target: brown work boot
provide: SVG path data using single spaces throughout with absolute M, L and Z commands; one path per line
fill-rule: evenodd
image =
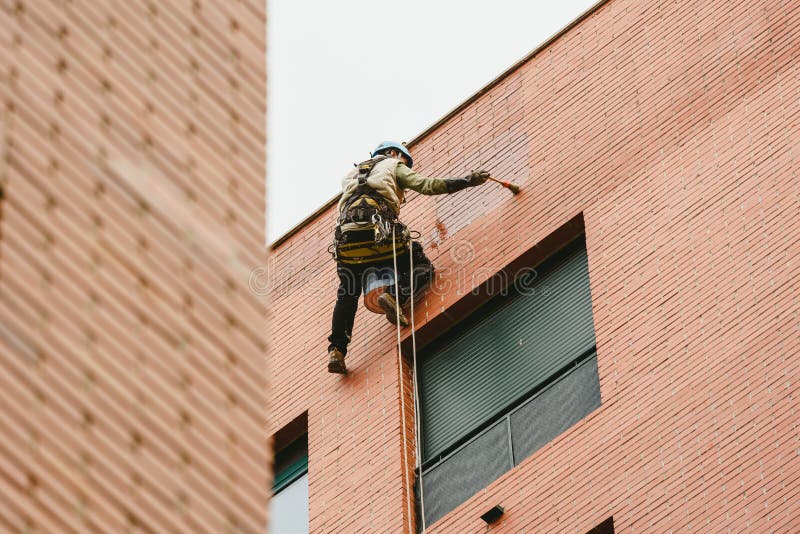
M 329 353 L 329 357 L 328 370 L 330 373 L 334 373 L 346 375 L 347 371 L 345 364 L 345 356 L 338 348 L 333 348 Z
M 402 327 L 407 327 L 409 323 L 402 310 L 398 305 L 394 297 L 388 293 L 384 293 L 378 297 L 377 302 L 385 313 L 388 321 L 392 324 L 397 324 L 398 312 L 399 310 L 399 322 Z

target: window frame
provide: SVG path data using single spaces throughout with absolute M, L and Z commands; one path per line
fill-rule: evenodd
M 465 325 L 476 326 L 481 320 L 472 321 L 475 313 L 485 308 L 490 313 L 499 308 L 492 302 L 501 294 L 505 295 L 522 274 L 529 274 L 531 268 L 538 269 L 556 259 L 580 239 L 582 243 L 589 269 L 591 265 L 583 215 L 579 213 L 556 230 L 467 293 L 441 313 L 431 318 L 416 334 L 417 345 L 423 353 L 447 345 L 447 339 L 461 334 L 455 329 L 463 329 Z M 572 376 L 577 380 L 593 380 L 585 383 L 561 384 L 566 388 L 586 386 L 584 399 L 588 402 L 574 412 L 575 419 L 565 421 L 568 426 L 561 428 L 548 439 L 548 443 L 557 438 L 594 413 L 603 406 L 601 377 L 598 362 L 597 344 L 595 339 L 590 346 L 581 347 L 576 355 L 541 382 L 522 393 L 454 442 L 423 461 L 415 471 L 417 486 L 428 475 L 488 433 L 494 432 L 501 423 L 508 440 L 509 467 L 506 472 L 514 469 L 541 448 L 530 449 L 523 445 L 522 452 L 514 450 L 515 435 L 519 440 L 521 427 L 513 427 L 512 416 L 538 399 L 547 392 L 585 365 L 591 365 L 593 369 L 584 368 L 580 373 L 594 373 L 595 378 Z M 400 346 L 406 355 L 411 356 L 411 340 L 407 337 Z M 456 504 L 441 516 L 435 516 L 430 524 L 446 516 L 460 505 Z M 502 450 L 497 449 L 498 459 L 502 457 Z M 592 327 L 596 320 L 592 309 Z M 465 498 L 462 503 L 472 498 L 474 494 Z M 591 279 L 588 289 L 591 299 Z M 420 431 L 426 431 L 424 422 Z M 562 394 L 554 389 L 553 395 Z M 420 398 L 420 410 L 424 400 Z
M 524 253 L 507 267 L 497 272 L 479 287 L 472 291 L 472 295 L 478 297 L 467 312 L 451 312 L 459 303 L 448 309 L 444 315 L 462 317 L 445 330 L 439 330 L 435 336 L 426 336 L 421 344 L 418 338 L 417 360 L 419 377 L 419 408 L 422 413 L 425 401 L 423 397 L 425 373 L 422 361 L 428 353 L 437 351 L 451 343 L 453 339 L 476 327 L 489 315 L 502 308 L 509 298 L 525 298 L 524 295 L 510 295 L 521 274 L 529 275 L 531 268 L 538 269 L 545 267 L 544 273 L 549 273 L 551 267 L 582 244 L 586 250 L 586 236 L 583 226 L 582 216 L 577 216 L 554 233 L 559 238 L 549 247 L 538 245 Z M 542 382 L 531 387 L 490 415 L 486 416 L 483 421 L 428 459 L 425 453 L 425 421 L 421 420 L 422 433 L 420 437 L 422 468 L 424 472 L 478 437 L 504 417 L 528 402 L 562 378 L 597 351 L 596 342 L 566 363 Z M 538 259 L 532 259 L 533 254 L 538 252 Z M 573 230 L 565 232 L 564 228 Z M 504 285 L 497 282 L 504 281 Z
M 272 438 L 273 466 L 273 482 L 272 486 L 273 494 L 278 492 L 308 471 L 308 445 L 309 441 L 308 424 L 308 412 L 304 412 L 277 431 Z

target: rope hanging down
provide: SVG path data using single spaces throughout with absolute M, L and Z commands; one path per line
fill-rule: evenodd
M 409 238 L 409 243 L 410 301 L 412 349 L 413 378 L 412 382 L 414 407 L 415 444 L 416 469 L 419 475 L 422 533 L 426 531 L 424 504 L 424 496 L 421 469 L 420 444 L 420 436 L 421 422 L 419 410 L 418 395 L 416 351 L 414 314 L 414 278 L 413 255 L 413 238 Z M 400 303 L 399 276 L 397 266 L 397 256 L 394 230 L 392 232 L 393 263 L 395 278 L 396 318 L 397 352 L 401 403 L 401 422 L 403 440 L 404 477 L 406 490 L 408 494 L 407 505 L 409 532 L 412 532 L 411 525 L 411 502 L 413 494 L 413 488 L 408 480 L 407 441 L 405 418 L 405 403 L 404 382 L 401 345 Z
M 416 465 L 419 479 L 422 532 L 424 534 L 426 530 L 425 513 L 424 497 L 421 462 L 421 415 L 418 397 L 417 366 L 416 353 L 415 328 L 414 315 L 414 276 L 413 253 L 413 238 L 411 238 L 409 243 L 410 247 L 409 259 L 410 263 L 410 303 L 412 350 L 413 394 L 415 414 L 415 429 Z

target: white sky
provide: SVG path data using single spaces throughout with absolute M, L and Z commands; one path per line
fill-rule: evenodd
M 597 0 L 563 0 L 556 2 L 497 0 L 410 0 L 391 2 L 372 0 L 341 0 L 337 2 L 300 0 L 268 0 L 268 46 L 267 241 L 271 243 L 337 194 L 342 176 L 383 140 L 409 141 L 593 5 Z

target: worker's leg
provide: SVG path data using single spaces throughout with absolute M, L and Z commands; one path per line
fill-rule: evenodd
M 414 269 L 414 286 L 415 292 L 423 289 L 432 282 L 434 275 L 434 266 L 430 260 L 424 252 L 422 245 L 417 241 L 412 242 L 412 250 Z
M 409 257 L 407 252 L 404 252 L 396 256 L 397 268 L 397 279 L 400 291 L 400 298 L 397 300 L 402 303 L 408 298 L 410 276 L 409 265 Z M 393 282 L 392 285 L 387 288 L 387 292 L 393 297 L 397 297 L 396 292 L 396 287 Z M 393 272 L 394 270 L 394 261 L 386 268 Z
M 328 338 L 329 344 L 328 351 L 337 348 L 345 355 L 351 337 L 360 294 L 362 290 L 362 280 L 363 270 L 357 266 L 351 268 L 343 265 L 337 265 L 337 274 L 339 278 L 339 285 L 336 302 L 333 313 L 331 334 Z
M 377 303 L 386 315 L 388 321 L 393 324 L 397 324 L 398 320 L 400 325 L 404 327 L 408 325 L 407 319 L 402 311 L 397 305 L 395 298 L 396 289 L 395 282 L 398 278 L 395 276 L 393 259 L 389 259 L 378 263 L 373 264 L 367 269 L 364 278 L 373 277 L 377 279 L 389 281 L 389 285 L 385 289 L 385 293 L 378 297 Z M 403 253 L 397 256 L 397 261 L 398 269 L 402 269 L 404 265 L 407 272 L 408 254 Z
M 434 266 L 425 254 L 422 245 L 415 240 L 412 244 L 412 249 L 414 273 L 414 292 L 416 293 L 421 290 L 432 281 L 434 274 Z M 409 300 L 411 289 L 410 278 L 410 268 L 408 254 L 402 256 L 403 260 L 402 265 L 398 262 L 398 266 L 400 285 L 400 305 L 405 306 Z

